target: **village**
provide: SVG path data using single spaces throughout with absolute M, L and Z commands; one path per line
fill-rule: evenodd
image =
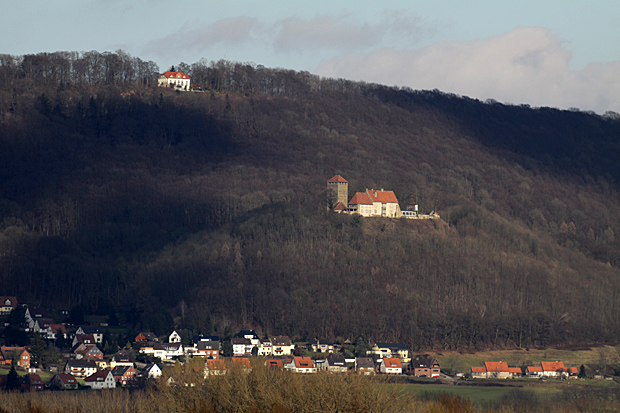
M 124 387 L 143 387 L 166 376 L 166 370 L 176 365 L 191 362 L 200 366 L 204 378 L 226 374 L 237 369 L 248 371 L 256 363 L 294 373 L 305 374 L 349 374 L 399 376 L 432 380 L 487 379 L 576 379 L 585 375 L 577 367 L 566 367 L 562 361 L 544 361 L 532 366 L 510 366 L 504 361 L 490 361 L 450 377 L 443 373 L 438 359 L 426 354 L 412 355 L 407 346 L 401 343 L 375 342 L 360 351 L 349 339 L 339 344 L 323 338 L 306 341 L 294 341 L 286 335 L 260 337 L 255 330 L 243 330 L 229 339 L 208 335 L 188 335 L 188 331 L 177 329 L 162 337 L 146 330 L 130 337 L 126 345 L 109 354 L 103 352 L 107 324 L 78 326 L 55 322 L 44 309 L 18 304 L 16 297 L 0 297 L 0 315 L 4 321 L 18 308 L 24 312 L 23 332 L 43 340 L 49 348 L 55 348 L 60 341 L 67 344 L 59 355 L 62 362 L 44 364 L 35 360 L 35 346 L 1 346 L 0 351 L 0 388 L 10 388 L 8 369 L 15 370 L 19 378 L 19 388 L 23 391 L 97 389 Z M 5 328 L 10 323 L 3 321 Z

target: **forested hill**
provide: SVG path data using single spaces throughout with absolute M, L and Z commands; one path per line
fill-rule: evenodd
M 116 314 L 133 328 L 164 333 L 175 324 L 199 333 L 226 335 L 239 328 L 254 328 L 266 334 L 288 334 L 294 337 L 401 341 L 416 349 L 505 347 L 616 342 L 620 341 L 620 169 L 620 122 L 616 116 L 480 102 L 435 91 L 415 91 L 313 76 L 307 73 L 221 62 L 201 62 L 181 67 L 204 92 L 178 92 L 154 87 L 158 67 L 121 53 L 106 54 L 48 53 L 21 57 L 0 56 L 0 295 L 16 295 L 20 301 L 62 309 L 80 305 L 93 314 Z M 337 173 L 349 180 L 349 194 L 372 187 L 394 190 L 404 210 L 413 199 L 423 212 L 439 211 L 442 221 L 368 219 L 326 212 L 326 181 Z

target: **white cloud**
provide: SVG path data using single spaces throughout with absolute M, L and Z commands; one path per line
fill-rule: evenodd
M 521 27 L 499 36 L 467 42 L 449 42 L 436 44 L 416 50 L 398 50 L 391 48 L 384 48 L 367 53 L 351 54 L 326 61 L 317 68 L 316 73 L 330 77 L 341 77 L 385 84 L 407 86 L 417 89 L 436 89 L 482 99 L 490 98 L 515 104 L 526 103 L 538 106 L 550 106 L 563 108 L 574 107 L 601 112 L 608 110 L 620 111 L 620 62 L 600 63 L 592 64 L 581 70 L 576 71 L 569 68 L 571 54 L 565 48 L 563 42 L 544 28 Z
M 168 55 L 168 50 L 176 53 L 179 51 L 201 51 L 220 44 L 227 45 L 241 45 L 248 42 L 251 42 L 256 34 L 262 32 L 263 28 L 258 19 L 240 16 L 224 19 L 208 24 L 201 24 L 196 26 L 184 27 L 176 32 L 162 38 L 153 41 L 149 43 L 146 49 L 151 52 L 155 52 L 161 55 Z
M 275 37 L 273 42 L 275 50 L 279 52 L 284 52 L 325 49 L 344 51 L 360 50 L 379 45 L 385 39 L 397 37 L 404 37 L 413 42 L 422 35 L 423 31 L 420 27 L 418 17 L 395 12 L 384 15 L 378 22 L 372 23 L 354 21 L 349 15 L 339 16 L 316 16 L 310 19 L 304 19 L 297 17 L 291 17 L 277 21 L 274 26 L 275 32 Z

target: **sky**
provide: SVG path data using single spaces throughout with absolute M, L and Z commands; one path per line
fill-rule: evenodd
M 617 0 L 386 0 L 379 1 L 357 0 L 273 1 L 225 0 L 0 0 L 0 53 L 15 55 L 60 51 L 115 51 L 121 49 L 133 56 L 156 62 L 162 72 L 181 62 L 191 64 L 203 59 L 249 62 L 268 67 L 308 71 L 318 75 L 421 89 L 434 89 L 483 100 L 492 99 L 505 103 L 591 110 L 601 114 L 607 111 L 620 112 L 620 6 Z

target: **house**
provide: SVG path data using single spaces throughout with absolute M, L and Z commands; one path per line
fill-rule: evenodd
M 313 373 L 317 373 L 317 370 L 313 363 L 312 359 L 309 357 L 298 357 L 296 356 L 291 359 L 283 363 L 285 368 L 293 372 L 306 374 Z
M 440 378 L 440 366 L 438 361 L 434 358 L 423 358 L 417 357 L 411 360 L 410 367 L 411 371 L 415 377 L 421 377 Z
M 278 359 L 279 360 L 266 360 L 265 365 L 269 367 L 274 367 L 282 369 L 284 369 L 284 366 L 283 361 Z
M 205 378 L 209 375 L 225 375 L 227 372 L 226 365 L 222 359 L 207 359 L 205 363 Z
M 317 339 L 310 344 L 312 349 L 312 351 L 316 352 L 327 353 L 333 353 L 334 351 L 334 343 L 328 340 L 322 339 Z
M 525 370 L 525 374 L 527 377 L 536 378 L 542 377 L 542 368 L 539 366 L 527 366 Z
M 147 379 L 157 379 L 161 377 L 162 373 L 162 372 L 158 365 L 154 363 L 148 363 L 144 369 L 144 373 Z
M 260 339 L 260 341 L 258 349 L 258 355 L 261 356 L 269 356 L 273 354 L 273 345 L 271 339 L 266 338 L 264 339 Z
M 92 344 L 92 345 L 96 344 L 96 340 L 93 334 L 77 334 L 77 332 L 73 339 L 72 344 L 72 348 L 76 348 L 81 344 Z
M 200 357 L 211 358 L 215 359 L 219 358 L 219 342 L 209 341 L 199 341 L 194 348 L 192 355 L 194 357 Z
M 118 385 L 126 385 L 134 380 L 135 380 L 137 374 L 134 368 L 130 366 L 118 366 L 111 370 L 113 376 Z
M 486 378 L 501 378 L 503 379 L 512 377 L 507 363 L 500 361 L 498 362 L 486 362 L 484 363 L 487 374 Z
M 469 373 L 471 378 L 485 378 L 487 377 L 487 373 L 485 367 L 472 366 Z
M 346 363 L 344 355 L 340 354 L 332 354 L 327 357 L 327 368 L 328 372 L 333 373 L 345 373 L 348 371 L 348 367 Z
M 17 367 L 21 367 L 26 369 L 30 367 L 30 361 L 31 357 L 29 352 L 27 351 L 25 347 L 20 347 L 2 346 L 0 349 L 0 364 L 11 365 L 13 362 L 13 358 L 17 357 Z
M 410 360 L 407 346 L 403 344 L 399 343 L 389 343 L 377 342 L 368 352 L 372 354 L 377 354 L 380 358 L 393 357 L 398 357 L 401 361 L 405 362 L 409 362 Z
M 294 346 L 288 336 L 276 336 L 271 339 L 272 345 L 272 355 L 277 356 L 291 355 L 294 349 Z
M 395 357 L 387 357 L 381 359 L 380 370 L 381 373 L 386 374 L 398 375 L 402 374 L 402 365 L 400 359 Z
M 190 90 L 191 80 L 189 76 L 181 72 L 167 71 L 160 75 L 158 79 L 158 87 L 173 87 L 176 89 Z
M 116 367 L 123 366 L 134 367 L 134 358 L 132 354 L 120 352 L 113 355 L 109 363 L 109 366 L 112 370 Z
M 52 318 L 37 318 L 33 321 L 32 332 L 40 334 L 44 336 L 47 334 L 48 329 L 54 322 Z
M 523 376 L 523 373 L 521 368 L 517 367 L 509 367 L 509 372 L 512 378 L 519 378 Z
M 542 376 L 547 377 L 559 377 L 568 376 L 568 370 L 565 366 L 563 362 L 559 361 L 552 362 L 541 362 Z
M 398 201 L 393 191 L 366 189 L 366 192 L 357 192 L 348 203 L 346 210 L 349 213 L 356 213 L 365 217 L 378 216 L 400 218 L 402 215 Z
M 84 379 L 84 385 L 93 389 L 107 389 L 116 387 L 116 382 L 110 370 L 102 370 L 94 373 Z
M 16 297 L 12 296 L 0 296 L 0 316 L 9 315 L 12 311 L 12 310 L 16 308 L 18 303 Z
M 78 328 L 76 332 L 76 336 L 79 335 L 89 335 L 93 337 L 95 341 L 95 344 L 102 344 L 103 342 L 103 337 L 104 333 L 98 328 L 96 327 L 82 326 Z
M 252 370 L 249 358 L 245 357 L 238 357 L 236 358 L 232 358 L 232 367 L 235 369 L 239 369 L 244 371 L 248 371 Z
M 50 388 L 58 390 L 74 390 L 78 389 L 78 381 L 73 375 L 65 373 L 61 373 L 53 376 L 50 382 Z
M 579 374 L 579 369 L 576 367 L 569 367 L 568 369 L 569 377 L 572 378 L 577 378 Z
M 134 341 L 139 343 L 154 342 L 158 342 L 158 338 L 154 333 L 150 332 L 141 332 L 135 337 Z
M 252 343 L 250 339 L 244 338 L 235 337 L 231 339 L 231 343 L 233 348 L 233 356 L 247 356 L 251 355 L 251 352 L 253 347 Z
M 94 344 L 80 344 L 74 351 L 77 360 L 78 359 L 88 358 L 92 359 L 103 360 L 103 352 Z
M 35 374 L 28 374 L 24 376 L 22 383 L 22 391 L 40 391 L 44 390 L 44 384 L 42 380 L 39 375 Z
M 96 363 L 92 360 L 80 359 L 82 360 L 69 360 L 65 366 L 64 373 L 73 375 L 78 378 L 82 378 L 87 377 L 93 374 L 97 371 L 97 367 Z
M 356 357 L 354 364 L 355 371 L 359 374 L 364 375 L 371 375 L 375 374 L 375 365 L 373 359 L 369 357 Z
M 140 348 L 139 352 L 146 354 L 150 354 L 154 357 L 158 357 L 162 360 L 171 360 L 176 357 L 184 356 L 183 345 L 180 343 L 148 343 Z
M 184 332 L 183 330 L 174 330 L 169 336 L 168 338 L 168 342 L 171 343 L 181 343 L 182 339 L 182 336 Z
M 46 332 L 45 333 L 45 338 L 49 340 L 54 340 L 58 338 L 60 338 L 67 339 L 68 337 L 67 331 L 65 325 L 63 324 L 50 324 L 47 328 Z

